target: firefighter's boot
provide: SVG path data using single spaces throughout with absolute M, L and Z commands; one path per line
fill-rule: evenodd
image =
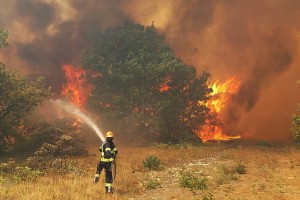
M 113 192 L 112 187 L 108 186 L 105 186 L 106 193 L 108 193 L 112 194 Z

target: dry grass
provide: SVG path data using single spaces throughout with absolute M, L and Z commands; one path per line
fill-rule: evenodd
M 103 173 L 98 184 L 93 184 L 93 178 L 96 166 L 99 160 L 96 146 L 95 152 L 89 156 L 78 159 L 79 166 L 85 169 L 86 173 L 82 176 L 76 175 L 47 175 L 37 180 L 37 182 L 22 182 L 17 184 L 7 183 L 0 185 L 0 199 L 32 200 L 37 199 L 41 200 L 64 199 L 80 200 L 85 199 L 199 199 L 201 200 L 209 197 L 215 199 L 280 199 L 293 200 L 300 199 L 300 180 L 299 176 L 300 168 L 300 150 L 293 147 L 269 147 L 253 145 L 211 144 L 197 147 L 187 146 L 170 146 L 158 145 L 150 147 L 125 147 L 119 146 L 119 154 L 117 160 L 117 175 L 115 184 L 116 192 L 114 195 L 108 195 L 104 193 L 104 186 Z M 180 187 L 179 179 L 181 171 L 188 171 L 207 178 L 208 187 L 204 190 L 191 190 Z M 146 158 L 152 155 L 158 157 L 163 164 L 164 169 L 160 171 L 150 171 L 144 168 L 142 161 Z M 237 165 L 242 165 L 246 167 L 246 174 L 240 174 L 235 171 Z M 149 187 L 149 181 L 154 180 L 158 183 L 156 187 Z

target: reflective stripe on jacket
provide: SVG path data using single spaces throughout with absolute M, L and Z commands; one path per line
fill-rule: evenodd
M 117 153 L 117 149 L 112 141 L 107 142 L 107 141 L 103 143 L 102 144 L 99 149 L 99 150 L 101 153 L 101 161 L 104 162 L 113 162 L 115 157 Z

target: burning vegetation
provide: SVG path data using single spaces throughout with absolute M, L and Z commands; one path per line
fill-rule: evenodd
M 85 71 L 83 68 L 75 67 L 71 66 L 73 65 L 63 65 L 62 68 L 64 72 L 66 80 L 66 84 L 62 86 L 62 88 L 61 95 L 66 98 L 67 101 L 71 102 L 79 107 L 84 108 L 84 106 L 86 102 L 92 87 L 90 84 L 88 84 L 85 78 Z
M 204 104 L 209 108 L 211 113 L 216 117 L 212 119 L 208 117 L 205 122 L 206 123 L 198 133 L 199 137 L 201 138 L 203 142 L 212 141 L 224 141 L 241 138 L 241 136 L 231 136 L 227 135 L 224 131 L 224 126 L 227 126 L 222 123 L 222 113 L 224 109 L 236 94 L 238 90 L 240 83 L 241 82 L 237 79 L 232 78 L 224 83 L 217 81 L 213 82 L 209 87 L 212 87 L 211 99 Z
M 234 78 L 222 83 L 219 81 L 215 81 L 207 86 L 212 89 L 212 92 L 209 94 L 211 98 L 205 103 L 199 101 L 199 105 L 204 105 L 209 108 L 210 112 L 213 117 L 208 117 L 205 121 L 205 125 L 201 127 L 201 130 L 197 131 L 197 135 L 200 137 L 203 142 L 214 141 L 224 141 L 241 138 L 241 136 L 233 136 L 227 135 L 224 131 L 224 125 L 221 118 L 222 112 L 226 106 L 232 99 L 237 92 L 240 85 L 240 81 Z M 82 68 L 74 67 L 70 65 L 63 65 L 62 67 L 64 71 L 67 82 L 63 87 L 61 92 L 62 96 L 75 105 L 81 108 L 84 108 L 88 96 L 92 89 L 92 85 L 88 83 L 85 77 L 86 71 Z M 170 89 L 169 85 L 172 79 L 169 75 L 161 84 L 159 90 L 161 92 L 166 92 Z M 111 106 L 109 103 L 103 104 L 103 102 L 98 102 L 100 106 L 107 108 Z M 95 76 L 93 72 L 91 78 L 100 78 L 103 76 Z M 135 107 L 135 113 L 137 110 Z
M 60 94 L 70 101 L 83 108 L 88 96 L 95 98 L 98 94 L 90 94 L 91 89 L 82 76 L 86 76 L 82 70 L 73 70 L 72 75 L 66 72 L 72 65 L 65 65 L 61 71 L 61 66 L 67 63 L 77 66 L 86 65 L 96 57 L 90 57 L 84 61 L 81 56 L 83 49 L 89 49 L 96 43 L 90 38 L 97 38 L 99 32 L 103 33 L 109 27 L 122 26 L 128 19 L 154 28 L 162 38 L 164 43 L 170 45 L 176 56 L 181 58 L 186 65 L 192 65 L 199 71 L 208 71 L 215 77 L 225 80 L 235 77 L 242 77 L 239 88 L 233 101 L 220 110 L 217 105 L 207 105 L 212 112 L 220 112 L 216 116 L 221 119 L 210 122 L 206 120 L 205 124 L 217 124 L 214 129 L 222 129 L 223 134 L 228 135 L 240 134 L 246 137 L 283 140 L 289 138 L 290 116 L 294 111 L 300 95 L 295 92 L 293 86 L 299 77 L 299 50 L 299 2 L 275 0 L 251 1 L 241 2 L 237 0 L 226 2 L 214 0 L 210 1 L 201 0 L 188 3 L 182 0 L 172 1 L 167 0 L 162 2 L 156 0 L 146 3 L 136 0 L 112 2 L 114 1 L 93 0 L 84 3 L 75 0 L 59 1 L 26 0 L 17 2 L 9 1 L 2 2 L 1 25 L 11 34 L 9 48 L 1 52 L 1 59 L 9 65 L 19 68 L 31 77 L 42 75 L 46 77 L 47 83 L 51 84 L 55 93 Z M 166 77 L 152 77 L 161 83 L 149 83 L 152 87 L 159 88 L 161 94 L 166 95 L 172 92 L 173 82 L 163 83 Z M 103 111 L 119 107 L 105 99 L 97 99 L 98 109 L 95 104 L 92 109 L 99 113 Z M 114 102 L 118 101 L 128 105 L 125 110 L 112 112 L 125 122 L 125 115 L 134 108 L 140 107 L 131 104 L 116 96 Z M 128 49 L 124 48 L 128 43 L 124 42 L 120 49 L 104 61 L 107 63 L 123 57 Z M 147 67 L 151 57 L 141 53 L 140 57 L 144 62 L 132 59 L 123 65 L 137 64 L 141 67 Z M 142 74 L 137 82 L 125 76 L 115 76 L 114 79 L 123 79 L 121 85 L 131 81 L 131 87 L 141 83 L 148 78 Z M 84 82 L 77 85 L 64 77 L 64 73 L 77 77 L 77 82 Z M 106 71 L 93 70 L 86 69 L 105 78 L 110 69 Z M 156 114 L 153 107 L 136 109 Z M 6 40 L 7 34 L 5 30 L 1 42 L 1 46 L 7 46 Z M 144 92 L 133 87 L 134 92 L 127 90 L 128 94 L 140 94 Z M 133 98 L 132 103 L 137 103 L 148 98 Z M 80 89 L 84 97 L 79 97 L 78 93 Z M 192 127 L 193 133 L 200 127 Z M 128 70 L 141 70 L 134 67 Z M 150 120 L 141 120 L 148 124 Z M 100 56 L 105 52 L 99 50 Z M 136 58 L 134 54 L 127 57 Z M 277 100 L 270 103 L 270 99 Z M 218 104 L 218 101 L 209 103 Z M 105 107 L 101 105 L 110 105 Z

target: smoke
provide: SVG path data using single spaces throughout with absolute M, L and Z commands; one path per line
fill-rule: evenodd
M 188 1 L 180 0 L 141 0 L 92 0 L 88 1 L 70 0 L 63 1 L 45 0 L 14 0 L 10 1 L 0 0 L 0 26 L 10 31 L 9 42 L 10 46 L 2 51 L 0 59 L 9 66 L 14 66 L 33 76 L 44 75 L 56 91 L 60 91 L 61 84 L 63 80 L 62 64 L 80 65 L 82 50 L 90 46 L 91 38 L 98 32 L 110 26 L 121 24 L 128 19 L 147 25 L 154 24 L 165 37 L 166 41 L 174 50 L 177 56 L 183 59 L 187 64 L 191 64 L 198 68 L 199 74 L 204 70 L 211 72 L 213 80 L 225 81 L 233 77 L 240 78 L 241 86 L 237 94 L 228 105 L 221 117 L 228 134 L 267 139 L 283 140 L 289 138 L 289 131 L 291 114 L 296 111 L 296 106 L 300 98 L 299 88 L 296 88 L 296 80 L 299 80 L 300 64 L 298 48 L 300 40 L 300 0 L 264 0 L 260 1 L 244 0 L 230 0 L 226 1 L 214 0 L 192 0 Z
M 10 1 L 0 0 L 1 7 L 0 18 L 0 26 L 8 30 L 10 34 L 8 42 L 10 44 L 9 48 L 5 49 L 2 61 L 9 66 L 13 66 L 32 76 L 36 76 L 41 75 L 45 76 L 56 92 L 60 91 L 61 84 L 64 80 L 63 73 L 61 67 L 64 64 L 70 64 L 77 65 L 82 63 L 82 51 L 89 47 L 92 37 L 100 31 L 109 26 L 113 26 L 127 19 L 122 13 L 119 1 L 100 1 L 96 0 L 86 1 L 71 0 L 67 1 L 39 0 L 14 0 Z
M 165 35 L 166 39 L 179 57 L 189 64 L 196 66 L 199 72 L 206 70 L 212 73 L 212 78 L 224 81 L 234 76 L 241 80 L 241 86 L 238 92 L 227 106 L 222 118 L 227 134 L 232 135 L 239 134 L 245 137 L 253 137 L 262 139 L 283 140 L 290 138 L 289 130 L 291 118 L 291 114 L 296 111 L 296 105 L 300 98 L 300 93 L 295 86 L 300 73 L 298 48 L 300 37 L 300 26 L 299 22 L 300 14 L 300 1 L 289 0 L 285 1 L 275 0 L 252 1 L 248 0 L 243 1 L 235 0 L 224 1 L 214 0 L 195 0 L 187 2 L 182 0 L 168 1 L 172 2 L 172 6 L 167 7 L 167 2 L 156 7 L 156 12 L 149 13 L 141 11 L 139 13 L 134 12 L 134 19 L 148 25 L 152 20 Z M 136 7 L 127 7 L 128 14 L 145 5 L 137 0 L 132 0 Z M 159 20 L 162 13 L 167 13 L 168 19 Z M 154 8 L 149 4 L 146 9 Z

